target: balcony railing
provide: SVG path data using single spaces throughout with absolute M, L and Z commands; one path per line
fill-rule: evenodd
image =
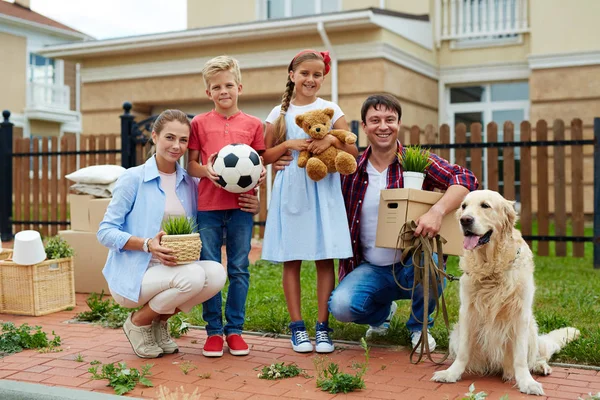
M 28 82 L 28 108 L 38 109 L 70 110 L 70 87 L 65 85 L 43 84 L 44 83 Z
M 529 31 L 528 16 L 528 0 L 437 0 L 436 4 L 438 19 L 437 29 L 438 45 L 440 40 L 493 39 L 499 39 L 518 36 L 517 35 Z

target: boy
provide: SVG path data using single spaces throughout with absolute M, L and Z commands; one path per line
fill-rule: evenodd
M 253 226 L 253 215 L 248 193 L 239 195 L 225 191 L 217 184 L 218 176 L 211 167 L 216 154 L 223 146 L 234 143 L 243 143 L 251 146 L 260 153 L 265 149 L 262 123 L 259 119 L 244 113 L 238 109 L 238 97 L 242 91 L 241 76 L 238 61 L 228 56 L 218 56 L 208 61 L 202 71 L 208 98 L 213 102 L 215 107 L 212 111 L 196 116 L 191 123 L 190 149 L 188 171 L 190 175 L 201 178 L 199 186 L 197 222 L 202 242 L 201 260 L 221 261 L 221 250 L 224 234 L 227 258 L 227 272 L 230 284 L 227 296 L 225 314 L 226 324 L 223 328 L 222 315 L 222 297 L 220 292 L 203 304 L 203 317 L 207 324 L 206 328 L 208 337 L 203 348 L 203 355 L 209 357 L 219 357 L 223 355 L 224 340 L 222 336 L 224 332 L 231 355 L 248 355 L 249 347 L 241 336 L 245 315 L 245 307 L 249 284 L 249 256 Z

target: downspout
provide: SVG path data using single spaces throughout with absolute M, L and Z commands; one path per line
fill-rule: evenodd
M 317 22 L 317 29 L 325 46 L 328 50 L 330 54 L 331 60 L 331 101 L 336 104 L 338 104 L 338 65 L 337 58 L 325 29 L 322 21 Z
M 385 9 L 386 1 L 384 0 L 380 0 L 379 3 L 379 8 L 381 9 Z

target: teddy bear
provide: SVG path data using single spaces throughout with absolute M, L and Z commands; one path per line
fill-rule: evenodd
M 327 173 L 338 172 L 343 175 L 348 175 L 354 173 L 357 168 L 357 161 L 352 155 L 333 146 L 329 146 L 325 151 L 318 155 L 311 153 L 307 150 L 300 151 L 298 161 L 298 167 L 307 169 L 307 175 L 314 181 L 319 181 L 325 177 Z M 313 139 L 323 139 L 327 134 L 331 134 L 344 143 L 351 144 L 356 143 L 357 138 L 355 134 L 346 130 L 336 129 L 330 130 L 332 118 L 334 114 L 334 110 L 330 108 L 312 110 L 300 115 L 296 116 L 295 122 L 308 135 Z

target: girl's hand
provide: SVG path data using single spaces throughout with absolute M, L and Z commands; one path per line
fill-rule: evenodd
M 277 161 L 273 163 L 273 167 L 274 171 L 277 171 L 285 169 L 285 167 L 289 166 L 293 159 L 290 149 L 285 154 L 280 157 Z
M 307 139 L 290 139 L 292 140 L 287 140 L 284 142 L 287 150 L 293 150 L 302 151 L 307 149 L 309 143 Z
M 159 260 L 163 264 L 167 266 L 176 266 L 176 258 L 173 254 L 173 250 L 169 248 L 161 246 L 160 243 L 162 236 L 166 234 L 164 231 L 160 231 L 155 237 L 150 240 L 148 244 L 148 248 L 153 257 Z
M 337 139 L 332 135 L 328 134 L 322 139 L 317 140 L 311 139 L 308 140 L 309 144 L 307 150 L 314 154 L 318 155 L 322 153 L 330 147 L 334 145 L 334 144 Z
M 258 213 L 260 209 L 260 203 L 257 196 L 258 192 L 258 188 L 256 186 L 254 189 L 254 194 L 244 193 L 240 194 L 238 201 L 241 210 L 247 212 L 254 214 Z
M 219 179 L 219 175 L 214 171 L 213 166 L 215 160 L 217 156 L 217 153 L 212 153 L 208 159 L 206 166 L 206 170 L 207 174 L 205 177 L 211 180 L 215 186 L 220 187 L 222 187 L 217 183 Z

